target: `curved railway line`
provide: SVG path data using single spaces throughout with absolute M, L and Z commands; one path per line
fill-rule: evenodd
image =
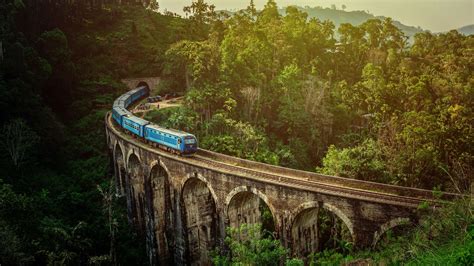
M 106 124 L 108 129 L 113 131 L 116 135 L 125 140 L 140 148 L 167 158 L 198 167 L 253 180 L 294 188 L 304 191 L 308 191 L 366 201 L 415 208 L 421 203 L 425 201 L 435 203 L 440 200 L 434 197 L 432 191 L 358 180 L 331 176 L 264 164 L 221 154 L 201 149 L 192 157 L 184 157 L 168 153 L 163 150 L 154 147 L 142 141 L 127 134 L 113 122 L 109 112 L 106 116 Z M 442 193 L 441 200 L 450 200 L 461 196 L 461 195 L 449 193 Z

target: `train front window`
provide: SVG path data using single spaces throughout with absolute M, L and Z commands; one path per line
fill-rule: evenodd
M 186 138 L 185 140 L 185 144 L 195 144 L 196 142 L 197 141 L 193 138 Z

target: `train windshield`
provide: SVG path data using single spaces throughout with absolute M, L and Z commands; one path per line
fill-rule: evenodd
M 195 144 L 196 142 L 197 141 L 193 138 L 185 138 L 185 144 Z

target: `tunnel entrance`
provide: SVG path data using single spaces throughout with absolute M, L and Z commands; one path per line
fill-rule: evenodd
M 185 184 L 182 193 L 182 202 L 184 211 L 183 215 L 185 223 L 185 234 L 187 245 L 187 253 L 188 261 L 193 265 L 210 265 L 210 253 L 212 249 L 214 249 L 216 243 L 218 219 L 216 209 L 216 204 L 211 192 L 206 183 L 197 178 L 190 178 Z
M 149 87 L 148 83 L 144 81 L 140 81 L 136 86 L 136 88 L 142 87 L 142 86 L 146 87 L 146 89 L 148 92 L 149 93 L 151 88 Z

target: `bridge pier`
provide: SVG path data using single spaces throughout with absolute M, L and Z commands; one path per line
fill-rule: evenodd
M 366 248 L 370 248 L 373 242 L 375 233 L 378 229 L 378 226 L 371 225 L 371 224 L 361 220 L 362 221 L 356 221 L 355 223 L 353 239 L 353 246 L 355 250 L 361 250 Z

